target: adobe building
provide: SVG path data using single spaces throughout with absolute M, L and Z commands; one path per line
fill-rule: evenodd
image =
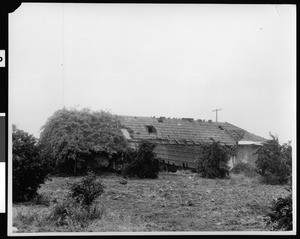
M 195 161 L 198 155 L 200 144 L 212 142 L 212 140 L 217 141 L 224 145 L 233 146 L 236 148 L 235 155 L 230 158 L 229 166 L 232 167 L 238 163 L 243 162 L 255 165 L 257 157 L 254 153 L 262 144 L 266 139 L 248 132 L 245 130 L 226 122 L 216 122 L 200 120 L 195 120 L 191 118 L 186 118 L 176 119 L 178 118 L 152 117 L 118 116 L 121 123 L 121 130 L 124 136 L 129 142 L 132 147 L 136 147 L 141 140 L 146 139 L 156 143 L 155 153 L 161 164 L 165 165 L 165 169 L 171 166 L 175 166 L 181 168 L 196 169 L 197 165 Z

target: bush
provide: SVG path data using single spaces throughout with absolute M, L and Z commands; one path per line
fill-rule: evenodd
M 269 219 L 268 220 L 268 225 L 272 225 L 273 226 L 272 230 L 292 230 L 293 226 L 292 205 L 292 187 L 290 186 L 286 188 L 289 192 L 288 196 L 284 198 L 278 198 L 277 200 L 273 200 L 270 208 L 270 212 L 267 215 Z
M 65 200 L 56 204 L 53 210 L 48 218 L 48 220 L 53 221 L 56 225 L 57 226 L 62 226 L 66 225 L 69 227 L 78 227 L 76 226 L 84 227 L 88 226 L 89 223 L 94 220 L 97 219 L 101 218 L 104 212 L 104 208 L 96 204 L 94 204 L 87 208 L 86 206 L 82 205 L 74 200 Z
M 153 179 L 158 177 L 159 167 L 159 162 L 155 155 L 154 150 L 156 146 L 156 144 L 146 140 L 142 140 L 139 145 L 137 150 L 136 151 L 131 149 L 127 153 L 126 158 L 126 162 L 124 166 L 122 171 L 123 177 L 130 177 L 147 178 L 151 178 Z
M 80 182 L 76 182 L 71 186 L 70 191 L 71 191 L 70 196 L 75 199 L 75 201 L 85 207 L 89 210 L 91 205 L 92 205 L 96 198 L 101 195 L 104 191 L 105 186 L 100 182 L 97 182 L 96 177 L 96 175 L 92 172 L 88 172 L 87 176 L 84 177 Z
M 259 174 L 263 176 L 264 182 L 274 184 L 282 184 L 287 183 L 291 175 L 292 169 L 292 149 L 290 143 L 286 144 L 280 145 L 277 137 L 271 135 L 271 139 L 266 141 L 261 148 L 258 149 L 256 153 L 259 156 L 256 162 L 256 166 Z
M 40 159 L 39 154 L 39 148 L 37 144 L 37 139 L 33 136 L 24 131 L 20 130 L 14 125 L 12 131 L 13 149 L 13 200 L 14 202 L 27 201 L 31 200 L 37 195 L 37 191 L 41 184 L 43 184 L 47 178 L 48 168 L 47 162 Z
M 258 173 L 256 171 L 255 167 L 247 163 L 242 163 L 244 162 L 236 164 L 236 165 L 232 168 L 230 172 L 234 174 L 243 174 L 248 177 L 254 177 L 258 175 Z
M 68 198 L 56 204 L 51 213 L 48 220 L 54 221 L 57 226 L 61 226 L 66 225 L 71 228 L 76 227 L 84 227 L 88 226 L 89 222 L 92 220 L 99 218 L 103 215 L 103 208 L 95 203 L 95 199 L 103 193 L 105 186 L 100 182 L 96 180 L 96 175 L 92 172 L 88 172 L 88 174 L 79 181 L 74 183 L 70 188 L 70 192 Z
M 202 144 L 200 147 L 199 155 L 196 161 L 198 164 L 198 172 L 202 177 L 209 178 L 223 178 L 227 175 L 229 174 L 229 169 L 228 162 L 230 158 L 230 157 L 233 153 L 232 149 L 227 146 L 219 144 L 221 143 L 219 142 L 213 141 L 213 143 Z
M 55 221 L 56 224 L 60 226 L 66 224 L 66 221 L 65 221 L 68 215 L 70 215 L 71 210 L 73 206 L 69 200 L 63 200 L 63 201 L 58 203 L 54 206 L 53 210 L 50 215 L 49 219 Z

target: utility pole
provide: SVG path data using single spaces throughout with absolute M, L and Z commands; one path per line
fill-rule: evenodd
M 215 112 L 216 112 L 216 122 L 218 122 L 218 111 L 219 111 L 223 109 L 216 109 L 212 111 Z

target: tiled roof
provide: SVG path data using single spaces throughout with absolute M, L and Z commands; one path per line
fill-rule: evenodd
M 240 128 L 226 122 L 213 122 L 194 120 L 188 118 L 184 119 L 164 118 L 146 117 L 124 116 L 119 116 L 122 125 L 132 130 L 132 140 L 137 141 L 141 139 L 153 139 L 162 143 L 186 145 L 197 145 L 208 142 L 212 142 L 212 139 L 227 145 L 235 145 L 237 142 L 242 140 L 247 141 L 264 141 L 265 139 L 250 133 Z M 151 132 L 151 127 L 154 127 L 154 133 L 149 133 L 149 128 Z
M 228 131 L 228 133 L 233 137 L 237 140 L 235 141 L 249 141 L 258 142 L 262 142 L 266 141 L 266 139 L 262 137 L 256 135 L 248 132 L 245 130 L 231 124 L 227 123 L 225 124 L 227 125 L 223 127 Z

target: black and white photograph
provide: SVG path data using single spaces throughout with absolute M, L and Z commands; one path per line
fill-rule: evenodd
M 9 42 L 8 189 L 7 211 L 8 221 L 7 231 L 10 236 L 89 235 L 296 235 L 296 4 L 175 4 L 31 3 L 25 2 L 9 15 Z

